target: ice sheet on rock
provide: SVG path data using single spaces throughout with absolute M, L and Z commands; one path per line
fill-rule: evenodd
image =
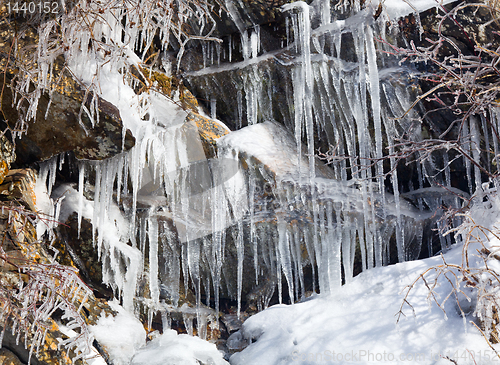
M 309 171 L 309 163 L 304 153 L 302 158 L 298 158 L 297 146 L 293 136 L 281 126 L 275 122 L 266 121 L 266 122 L 251 126 L 246 127 L 222 137 L 217 142 L 220 149 L 227 150 L 231 150 L 238 154 L 244 154 L 247 156 L 251 156 L 265 166 L 272 166 L 272 170 L 276 175 L 276 180 L 282 180 L 286 178 L 294 178 L 298 180 L 300 176 L 308 177 Z
M 129 233 L 129 223 L 124 217 L 116 204 L 111 203 L 109 209 L 108 216 L 108 220 L 97 223 L 98 233 L 101 238 L 102 246 L 101 258 L 103 271 L 103 282 L 110 285 L 123 299 L 123 305 L 128 310 L 133 310 L 133 299 L 135 295 L 136 287 L 138 276 L 142 267 L 142 255 L 138 250 L 131 247 L 127 244 Z M 53 193 L 54 198 L 65 197 L 61 206 L 61 214 L 60 218 L 66 220 L 72 212 L 82 211 L 82 217 L 91 220 L 95 225 L 94 218 L 94 211 L 96 203 L 85 198 L 81 199 L 80 194 L 69 185 L 60 185 Z
M 185 334 L 178 334 L 173 330 L 166 330 L 163 334 L 153 340 L 144 348 L 136 352 L 129 365 L 196 365 L 200 364 L 225 365 L 229 365 L 223 358 L 222 354 L 217 349 L 215 345 L 202 340 Z

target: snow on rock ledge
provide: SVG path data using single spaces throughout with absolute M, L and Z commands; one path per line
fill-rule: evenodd
M 130 365 L 197 365 L 201 364 L 206 365 L 229 365 L 223 358 L 222 354 L 217 350 L 216 346 L 197 337 L 193 337 L 186 334 L 180 334 L 179 336 L 175 330 L 166 330 L 162 335 L 149 342 L 147 346 L 136 353 L 132 359 Z
M 115 316 L 101 316 L 96 325 L 90 328 L 95 338 L 105 349 L 109 355 L 111 362 L 115 365 L 125 365 L 129 364 L 134 352 L 146 344 L 146 333 L 140 321 L 131 314 L 127 312 L 115 302 L 109 302 L 110 307 L 119 313 Z

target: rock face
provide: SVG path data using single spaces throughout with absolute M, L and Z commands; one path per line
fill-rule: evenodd
M 75 81 L 67 81 L 72 84 L 73 93 L 69 87 L 62 93 L 54 92 L 51 97 L 44 93 L 40 98 L 35 120 L 29 126 L 26 133 L 22 135 L 20 139 L 15 141 L 18 166 L 45 160 L 64 152 L 73 151 L 78 159 L 98 160 L 110 157 L 129 149 L 135 144 L 135 140 L 130 131 L 124 129 L 118 110 L 111 104 L 102 99 L 98 100 L 99 122 L 94 125 L 85 112 L 81 113 L 82 123 L 78 123 L 84 94 L 77 85 Z M 1 104 L 9 126 L 13 129 L 19 117 L 16 108 L 12 108 L 12 92 L 6 87 Z
M 33 212 L 36 212 L 36 197 L 34 191 L 34 186 L 36 179 L 36 172 L 30 169 L 15 169 L 9 171 L 3 182 L 0 186 L 0 200 L 14 201 L 23 205 L 27 209 Z
M 4 348 L 0 348 L 0 365 L 23 365 L 23 364 L 15 354 L 8 350 Z

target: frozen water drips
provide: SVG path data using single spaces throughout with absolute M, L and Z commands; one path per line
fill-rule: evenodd
M 471 142 L 470 149 L 472 153 L 472 157 L 474 161 L 474 175 L 475 187 L 474 191 L 480 190 L 482 182 L 481 177 L 481 172 L 479 168 L 481 166 L 480 155 L 481 157 L 480 144 L 480 135 L 477 117 L 472 115 L 469 119 L 470 127 L 470 134 Z M 487 130 L 486 132 L 482 135 L 487 135 Z
M 221 138 L 217 144 L 221 150 L 230 151 L 244 161 L 244 165 L 249 167 L 246 175 L 247 183 L 253 193 L 248 195 L 253 200 L 248 203 L 251 208 L 248 219 L 254 224 L 256 245 L 254 260 L 258 261 L 259 270 L 276 277 L 279 297 L 286 295 L 292 300 L 303 296 L 307 286 L 302 269 L 306 263 L 316 264 L 319 284 L 321 292 L 334 292 L 344 281 L 349 281 L 354 272 L 354 255 L 359 244 L 363 267 L 367 269 L 369 257 L 374 257 L 374 240 L 369 238 L 379 231 L 380 241 L 388 242 L 394 230 L 395 222 L 399 216 L 402 226 L 417 224 L 426 217 L 402 200 L 398 208 L 393 204 L 395 197 L 389 194 L 390 202 L 383 211 L 381 207 L 386 198 L 373 187 L 370 201 L 366 204 L 360 190 L 370 191 L 369 187 L 349 181 L 343 181 L 317 176 L 312 181 L 308 179 L 308 158 L 297 159 L 298 153 L 294 138 L 276 123 L 266 122 L 244 128 Z M 267 185 L 272 188 L 273 207 L 260 203 Z M 380 248 L 380 260 L 387 263 L 387 245 Z M 416 231 L 405 235 L 409 243 L 417 242 Z M 365 214 L 365 206 L 372 210 L 371 214 Z M 282 287 L 285 282 L 288 290 L 284 291 Z M 414 253 L 405 256 L 413 258 Z M 282 273 L 285 281 L 281 282 Z M 372 220 L 372 214 L 377 216 Z
M 78 212 L 77 210 L 78 218 L 78 237 L 80 237 L 81 224 L 82 220 L 82 212 L 83 206 L 84 192 L 85 170 L 85 164 L 80 162 L 79 167 L 79 176 L 78 193 L 79 191 L 78 198 Z
M 315 150 L 314 145 L 314 127 L 312 103 L 313 87 L 313 80 L 310 43 L 311 41 L 311 31 L 309 7 L 304 1 L 298 1 L 293 3 L 287 4 L 282 7 L 283 11 L 289 11 L 298 9 L 297 20 L 294 24 L 295 43 L 300 46 L 301 63 L 296 68 L 293 73 L 294 105 L 296 109 L 294 114 L 295 118 L 295 133 L 297 146 L 301 146 L 302 132 L 305 128 L 307 141 L 307 149 L 309 161 L 309 178 L 315 177 L 315 171 L 314 154 Z M 300 160 L 301 148 L 298 148 Z
M 153 206 L 150 210 L 149 215 L 147 219 L 148 230 L 149 248 L 148 252 L 149 254 L 149 285 L 151 300 L 155 303 L 159 303 L 159 294 L 160 296 L 158 281 L 158 239 L 159 235 L 158 228 L 158 222 L 156 218 L 151 216 L 153 214 L 156 207 Z

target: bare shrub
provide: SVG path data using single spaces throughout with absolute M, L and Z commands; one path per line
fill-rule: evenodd
M 498 29 L 499 9 L 497 0 L 474 3 L 463 3 L 448 11 L 442 8 L 437 26 L 437 39 L 426 39 L 428 46 L 419 48 L 411 41 L 408 48 L 398 47 L 381 40 L 388 48 L 389 52 L 402 58 L 402 62 L 423 62 L 434 65 L 434 71 L 423 76 L 423 80 L 432 86 L 415 101 L 403 117 L 420 102 L 428 101 L 440 106 L 428 111 L 423 118 L 437 111 L 448 111 L 457 117 L 446 128 L 434 137 L 417 141 L 409 139 L 403 134 L 393 148 L 397 151 L 394 157 L 401 161 L 431 161 L 435 152 L 455 150 L 456 156 L 475 168 L 476 192 L 471 200 L 465 201 L 461 209 L 448 211 L 442 219 L 451 222 L 460 218 L 462 223 L 456 228 L 448 224 L 441 234 L 445 235 L 454 234 L 456 241 L 462 244 L 461 263 L 451 263 L 441 254 L 442 263 L 428 268 L 403 290 L 404 298 L 397 316 L 398 322 L 404 314 L 403 309 L 407 307 L 413 309 L 408 297 L 417 284 L 426 285 L 428 302 L 435 303 L 446 315 L 445 304 L 454 301 L 465 322 L 470 314 L 477 319 L 469 321 L 479 330 L 495 353 L 500 357 L 491 344 L 500 342 L 498 330 L 500 301 L 500 232 L 494 224 L 500 208 L 498 192 L 499 160 L 498 145 L 500 141 L 498 118 L 500 83 L 500 46 L 492 43 L 485 44 L 478 41 L 478 34 L 469 34 L 456 19 L 459 12 L 467 11 L 473 14 L 481 9 L 489 11 L 490 19 L 478 25 L 478 29 L 484 29 L 487 25 L 496 24 Z M 451 22 L 473 45 L 473 52 L 466 55 L 454 38 L 445 35 L 443 31 L 445 21 Z M 477 122 L 474 118 L 481 119 L 483 132 L 492 139 L 480 135 L 478 131 L 467 125 Z M 448 289 L 444 296 L 438 294 L 438 288 L 446 282 Z M 496 187 L 490 190 L 489 184 L 481 184 L 485 177 Z M 492 31 L 495 36 L 500 35 L 497 31 Z
M 60 311 L 62 323 L 69 329 L 75 331 L 75 335 L 60 342 L 57 346 L 73 353 L 73 362 L 90 354 L 92 346 L 93 338 L 81 313 L 82 308 L 88 297 L 92 292 L 79 277 L 76 269 L 58 264 L 54 258 L 44 254 L 44 249 L 40 247 L 40 243 L 30 236 L 30 232 L 34 232 L 34 225 L 42 219 L 48 219 L 19 207 L 2 205 L 2 210 L 0 217 L 2 224 L 0 247 L 0 346 L 6 331 L 11 331 L 13 335 L 17 337 L 17 342 L 22 341 L 26 347 L 30 347 L 29 359 L 34 354 L 38 354 L 39 349 L 46 339 L 47 332 L 53 329 L 53 322 L 51 318 L 56 311 Z
M 497 189 L 493 188 L 475 196 L 467 214 L 456 213 L 464 218 L 461 225 L 446 232 L 445 234 L 454 234 L 457 242 L 462 242 L 461 263 L 448 262 L 441 253 L 442 263 L 428 268 L 403 289 L 404 297 L 399 311 L 396 315 L 398 323 L 404 314 L 404 307 L 414 309 L 409 300 L 410 294 L 418 283 L 424 284 L 427 289 L 427 299 L 430 306 L 433 302 L 441 309 L 446 316 L 445 304 L 453 300 L 466 325 L 467 318 L 479 330 L 495 353 L 500 357 L 491 344 L 500 342 L 498 327 L 500 323 L 498 313 L 500 305 L 500 230 L 494 224 L 490 228 L 490 221 L 483 225 L 476 222 L 486 216 L 495 219 L 499 217 L 500 205 L 500 197 Z M 443 295 L 443 283 L 448 284 Z M 472 315 L 476 320 L 470 319 Z
M 437 105 L 423 115 L 421 119 L 431 118 L 430 114 L 442 111 L 450 112 L 457 117 L 450 122 L 446 129 L 431 138 L 423 140 L 412 140 L 406 137 L 413 134 L 407 131 L 401 135 L 393 147 L 396 152 L 394 157 L 401 161 L 430 161 L 434 152 L 453 150 L 459 156 L 478 169 L 483 176 L 493 179 L 498 175 L 498 145 L 500 137 L 496 120 L 499 106 L 500 78 L 500 45 L 491 43 L 485 44 L 479 41 L 480 35 L 468 33 L 457 20 L 457 14 L 465 12 L 473 14 L 482 9 L 490 13 L 490 19 L 477 26 L 477 33 L 484 32 L 486 27 L 498 21 L 500 15 L 498 5 L 495 0 L 482 3 L 462 3 L 448 12 L 441 5 L 437 30 L 437 39 L 426 38 L 427 46 L 417 46 L 411 40 L 408 47 L 398 47 L 382 39 L 378 39 L 391 51 L 386 51 L 401 58 L 400 62 L 423 63 L 434 65 L 434 71 L 420 76 L 421 80 L 432 87 L 417 98 L 406 113 L 396 119 L 404 118 L 415 106 L 424 101 Z M 469 120 L 476 117 L 481 119 L 483 132 L 487 128 L 491 133 L 492 141 L 481 141 L 474 139 L 471 131 L 468 127 Z M 474 49 L 471 54 L 465 53 L 455 38 L 444 34 L 446 21 L 458 30 Z M 482 162 L 481 157 L 486 161 L 494 160 L 495 169 L 491 169 L 491 164 Z M 500 35 L 500 28 L 491 32 L 496 36 Z

